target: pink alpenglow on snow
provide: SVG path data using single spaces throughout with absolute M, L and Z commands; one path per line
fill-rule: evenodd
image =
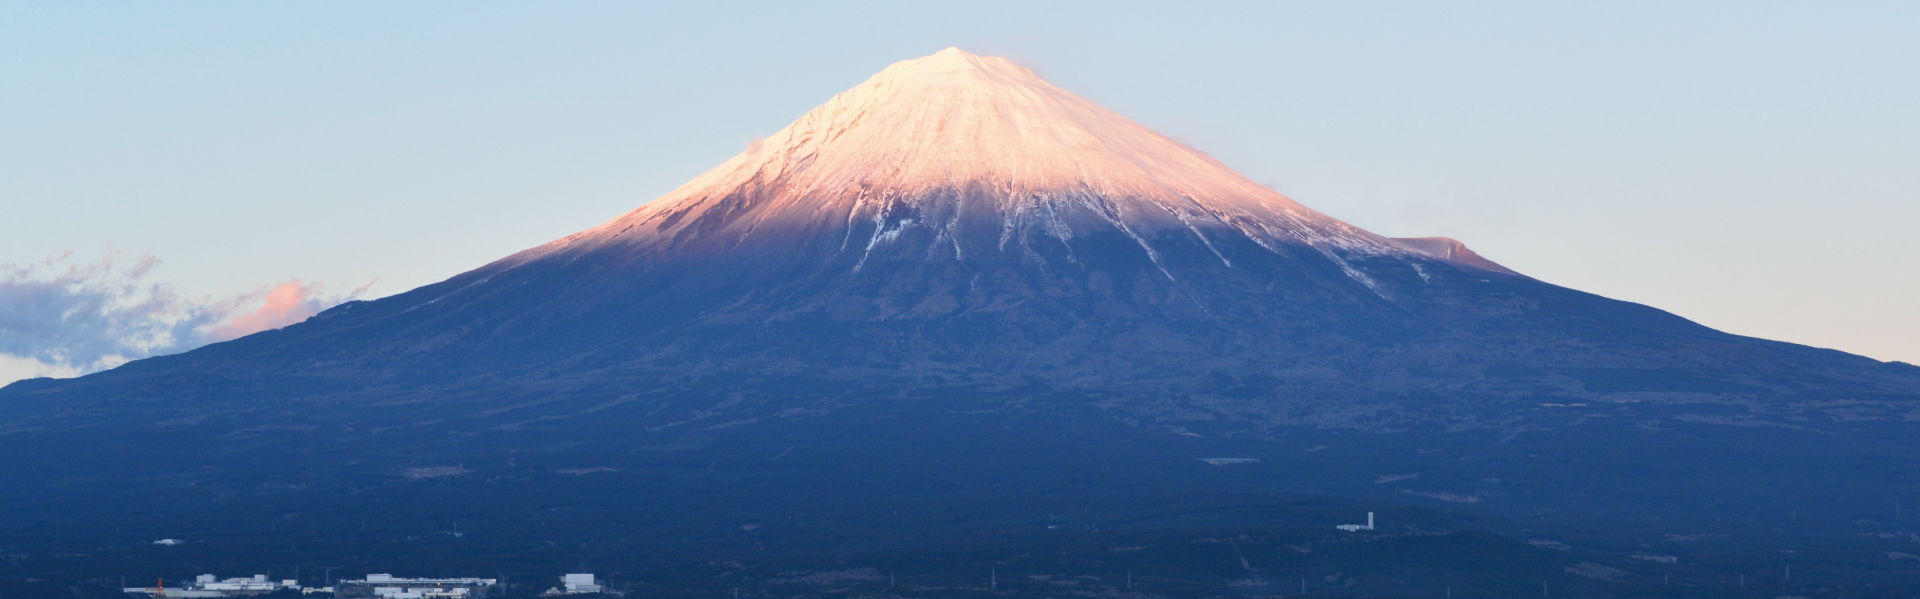
M 771 239 L 838 238 L 842 249 L 861 253 L 857 271 L 876 249 L 906 239 L 908 230 L 925 230 L 952 259 L 1004 250 L 1025 231 L 1040 231 L 1064 241 L 1084 232 L 1086 214 L 1129 236 L 1167 273 L 1152 240 L 1165 233 L 1192 235 L 1229 268 L 1233 263 L 1213 245 L 1216 237 L 1230 230 L 1270 250 L 1299 243 L 1320 251 L 1371 288 L 1373 282 L 1339 256 L 1381 256 L 1406 259 L 1430 254 L 1321 214 L 1243 176 L 1213 158 L 1055 86 L 1010 61 L 949 48 L 929 56 L 896 63 L 674 191 L 599 226 L 508 258 L 508 263 L 524 263 L 544 255 L 618 245 L 642 253 L 671 247 L 723 252 Z M 961 233 L 966 221 L 998 223 L 996 248 Z
M 1057 87 L 1004 58 L 980 57 L 951 47 L 930 56 L 896 63 L 711 171 L 679 188 L 667 198 L 697 196 L 732 189 L 752 179 L 781 180 L 800 195 L 864 188 L 909 193 L 973 182 L 991 182 L 1018 193 L 1059 193 L 1087 190 L 1118 197 L 1143 196 L 1178 202 L 1185 196 L 1255 210 L 1283 210 L 1307 216 L 1315 213 L 1229 169 L 1216 160 Z

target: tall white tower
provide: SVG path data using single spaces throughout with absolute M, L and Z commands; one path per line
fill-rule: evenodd
M 1338 529 L 1350 532 L 1356 532 L 1362 530 L 1374 530 L 1374 512 L 1368 512 L 1368 516 L 1366 524 L 1343 524 L 1336 527 Z

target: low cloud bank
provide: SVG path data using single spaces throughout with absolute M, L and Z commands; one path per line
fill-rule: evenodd
M 72 252 L 26 265 L 0 263 L 0 384 L 35 376 L 73 376 L 105 369 L 136 359 L 185 351 L 204 345 L 296 323 L 332 306 L 362 296 L 374 283 L 344 292 L 332 292 L 325 284 L 305 282 L 297 278 L 228 298 L 187 298 L 167 284 L 147 280 L 159 260 L 149 254 L 130 258 L 117 251 L 93 262 L 78 260 Z

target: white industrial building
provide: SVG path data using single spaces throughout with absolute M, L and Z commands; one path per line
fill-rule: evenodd
M 580 594 L 604 593 L 604 587 L 597 582 L 594 574 L 588 573 L 575 573 L 562 576 L 562 586 L 550 589 L 542 594 L 547 595 Z
M 340 599 L 476 599 L 484 596 L 497 584 L 497 579 L 466 578 L 401 578 L 386 574 L 369 574 L 365 579 L 340 581 L 337 586 Z

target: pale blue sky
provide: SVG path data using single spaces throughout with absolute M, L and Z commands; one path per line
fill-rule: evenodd
M 1546 281 L 1656 306 L 1728 331 L 1920 363 L 1920 7 L 1917 3 L 1511 3 L 1238 3 L 819 4 L 658 7 L 627 3 L 0 4 L 0 262 L 23 264 L 59 254 L 153 253 L 162 263 L 144 278 L 191 296 L 229 297 L 294 277 L 350 288 L 378 278 L 373 295 L 395 294 L 596 224 L 664 193 L 890 63 L 956 45 L 975 53 L 1010 56 L 1061 86 L 1205 151 L 1311 207 L 1388 236 L 1455 236 L 1490 258 Z

